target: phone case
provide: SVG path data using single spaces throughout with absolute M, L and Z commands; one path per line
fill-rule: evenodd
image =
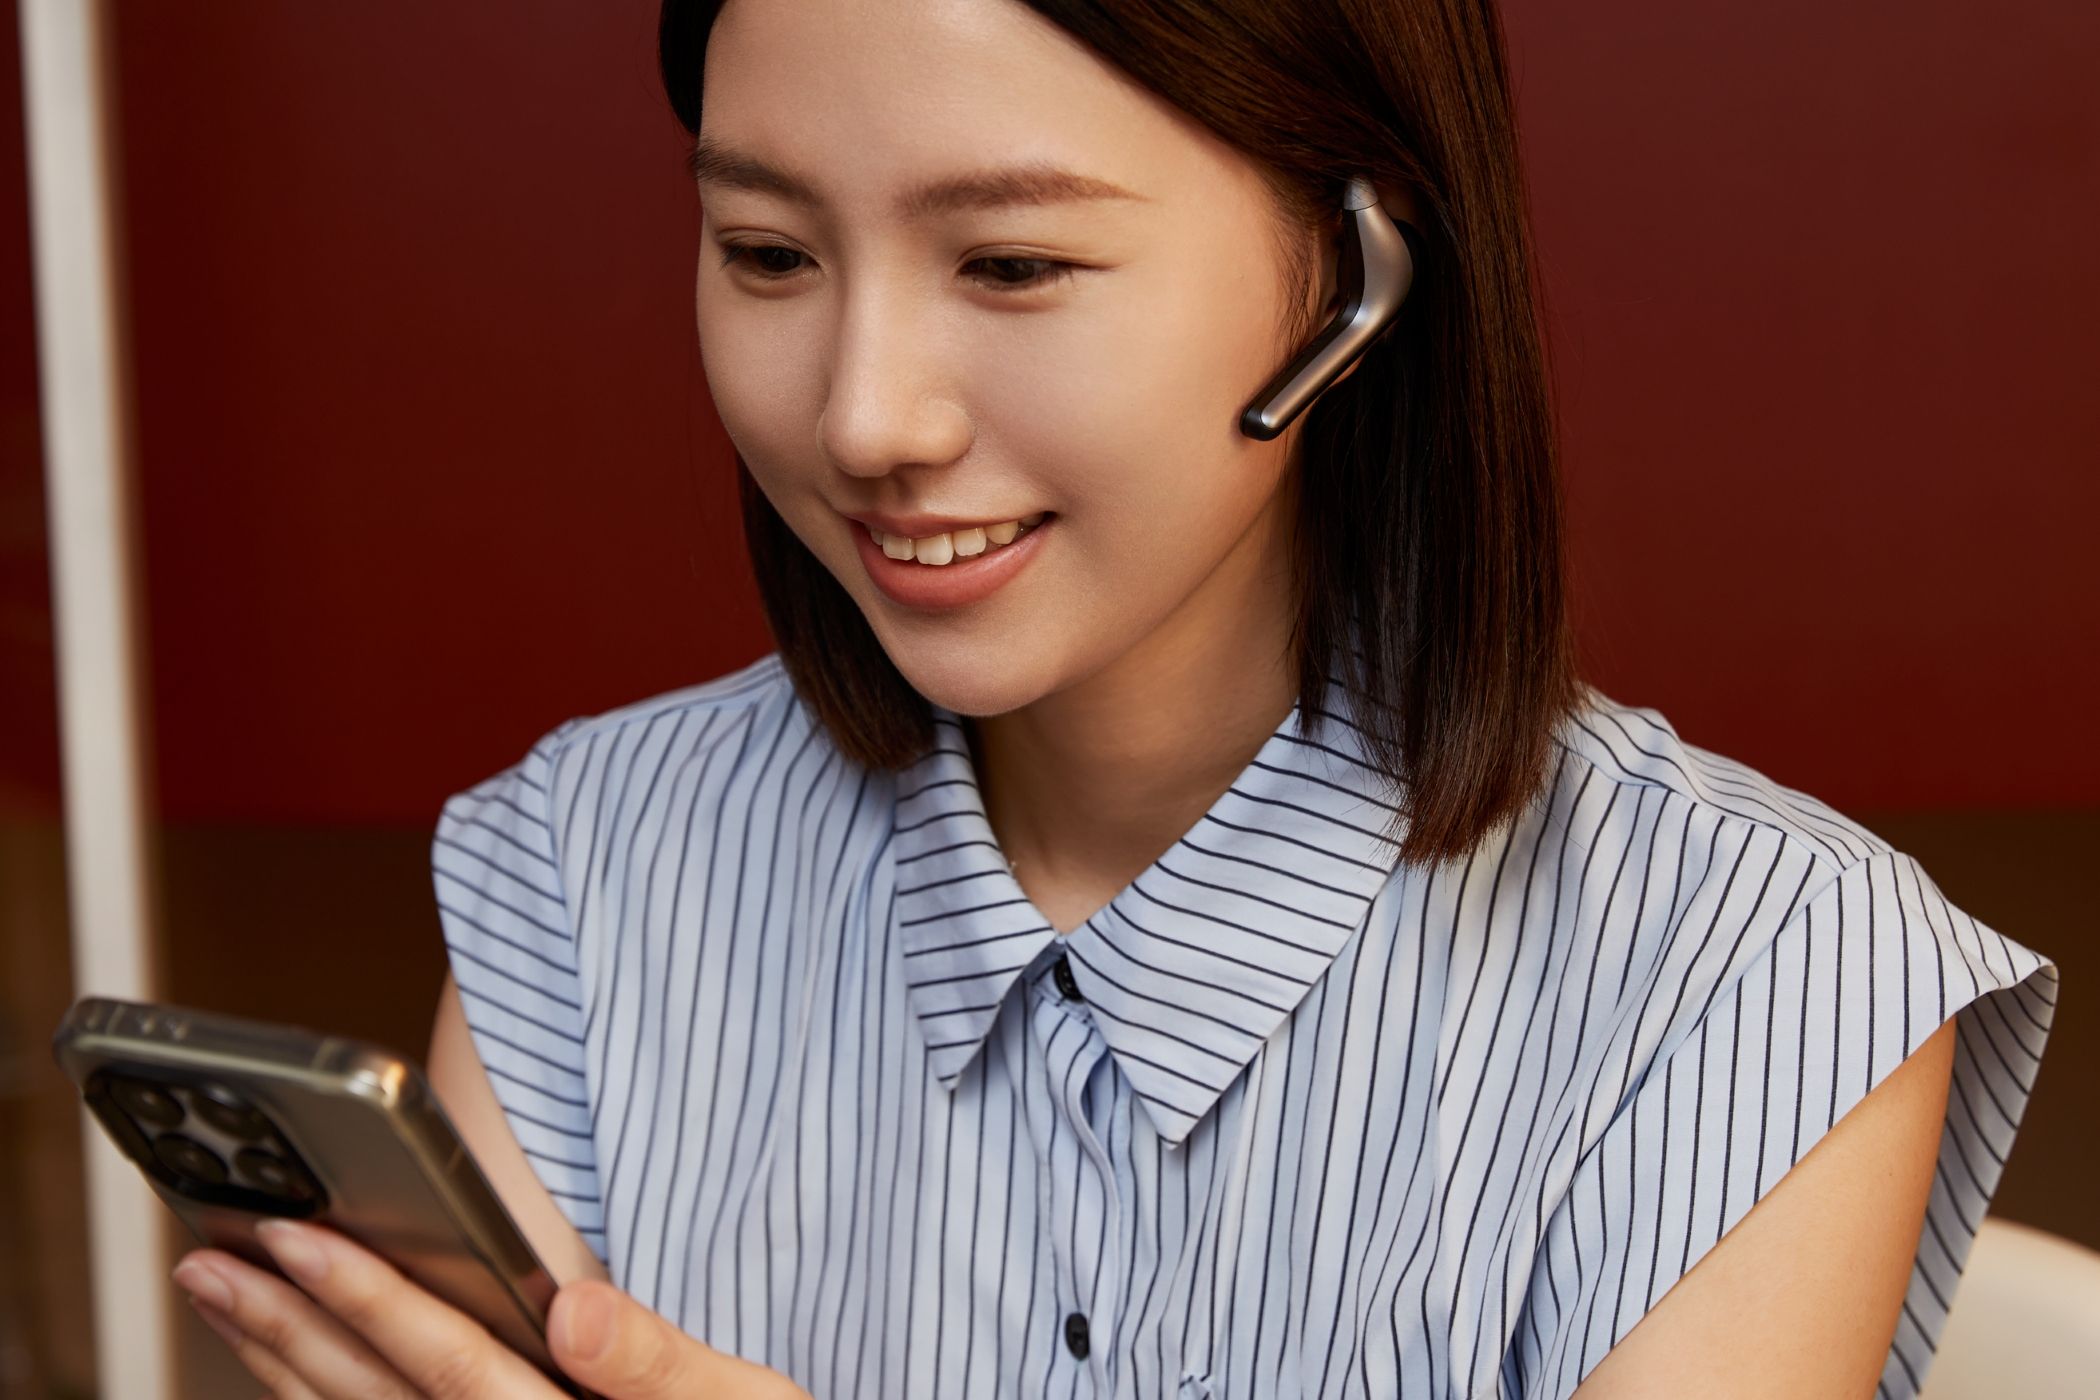
M 309 1218 L 338 1230 L 384 1257 L 419 1285 L 482 1322 L 503 1343 L 542 1369 L 563 1393 L 588 1399 L 590 1394 L 556 1370 L 544 1340 L 546 1315 L 557 1287 L 502 1205 L 413 1060 L 373 1045 L 293 1027 L 169 1005 L 84 997 L 70 1009 L 53 1037 L 54 1054 L 104 1128 L 199 1240 L 279 1273 L 251 1227 L 269 1214 Z

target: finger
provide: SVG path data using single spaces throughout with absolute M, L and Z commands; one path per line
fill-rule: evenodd
M 301 1399 L 333 1400 L 338 1396 L 411 1398 L 414 1393 L 403 1376 L 344 1324 L 292 1284 L 225 1251 L 198 1248 L 185 1257 L 175 1270 L 175 1280 L 202 1304 L 216 1309 L 234 1328 L 283 1369 L 268 1376 L 251 1364 L 258 1377 L 275 1386 L 278 1374 L 290 1376 L 302 1385 Z M 236 1346 L 246 1365 L 249 1358 Z
M 404 1277 L 393 1265 L 335 1230 L 300 1222 L 275 1219 L 258 1224 L 256 1235 L 293 1280 L 381 1356 L 407 1382 L 412 1394 L 432 1400 L 560 1400 L 559 1393 L 537 1368 L 496 1340 L 480 1322 Z
M 250 1374 L 272 1388 L 265 1400 L 324 1400 L 294 1373 L 283 1359 L 240 1330 L 230 1317 L 192 1294 L 189 1302 L 205 1323 L 219 1334 Z
M 695 1395 L 737 1396 L 739 1400 L 810 1400 L 805 1392 L 782 1374 L 706 1346 L 611 1284 L 601 1280 L 581 1280 L 560 1288 L 550 1309 L 548 1331 L 550 1350 L 562 1371 L 609 1400 L 686 1400 Z

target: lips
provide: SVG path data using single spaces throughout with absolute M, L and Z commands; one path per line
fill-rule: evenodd
M 985 548 L 983 552 L 939 564 L 920 562 L 914 558 L 894 559 L 877 544 L 868 523 L 850 525 L 856 547 L 873 583 L 893 601 L 918 611 L 945 611 L 985 600 L 1015 577 L 1042 549 L 1047 538 L 1055 533 L 1056 517 L 1046 512 L 1036 526 L 1020 532 L 1010 544 Z

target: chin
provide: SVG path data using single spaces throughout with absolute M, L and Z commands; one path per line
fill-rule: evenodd
M 885 648 L 899 671 L 918 692 L 934 704 L 964 716 L 981 717 L 1003 714 L 1022 708 L 1057 688 L 1053 678 L 1011 654 L 1011 647 L 997 641 L 982 651 L 970 646 L 942 648 L 935 644 L 893 646 L 885 639 Z

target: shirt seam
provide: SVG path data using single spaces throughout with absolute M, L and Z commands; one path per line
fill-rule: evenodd
M 1828 870 L 1831 881 L 1875 857 L 1896 852 L 1896 847 L 1876 836 L 1879 846 L 1846 862 L 1837 861 L 1814 841 L 1768 819 L 1729 810 L 1701 795 L 1673 785 L 1606 768 L 1590 755 L 1557 737 L 1552 742 L 1605 780 L 1618 786 L 1655 789 L 1691 805 L 1694 809 L 1711 811 L 1717 820 L 1753 829 L 1769 830 L 1779 837 L 1785 847 L 1800 851 L 1815 865 Z
M 581 737 L 609 731 L 616 734 L 632 724 L 698 708 L 726 709 L 755 707 L 778 697 L 786 676 L 775 651 L 760 659 L 773 669 L 765 681 L 728 695 L 666 693 L 633 701 L 600 713 L 573 717 L 555 730 L 562 751 Z M 725 676 L 684 690 L 702 689 L 729 678 Z

